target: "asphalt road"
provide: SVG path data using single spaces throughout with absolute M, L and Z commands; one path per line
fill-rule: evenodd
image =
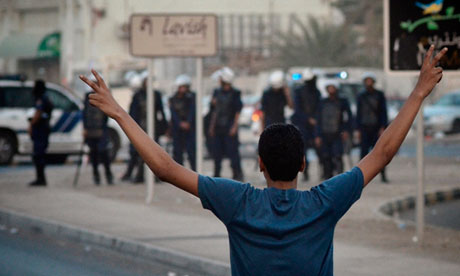
M 426 157 L 442 157 L 447 158 L 458 159 L 460 152 L 460 143 L 456 142 L 456 143 L 445 144 L 431 143 L 425 143 L 424 148 L 424 152 Z M 400 148 L 399 154 L 408 157 L 416 157 L 416 143 L 406 143 Z
M 460 230 L 460 200 L 454 200 L 433 205 L 425 207 L 425 222 L 428 224 L 458 230 Z M 415 210 L 413 209 L 400 214 L 400 217 L 405 220 L 409 220 L 414 221 L 414 216 Z
M 40 233 L 29 233 L 13 228 L 8 229 L 4 226 L 0 226 L 0 276 L 19 275 L 51 275 L 55 276 L 64 275 L 82 276 L 101 275 L 125 276 L 130 275 L 164 275 L 169 276 L 192 275 L 192 274 L 182 272 L 169 268 L 162 264 L 149 262 L 129 256 L 124 256 L 118 253 L 65 240 L 52 239 Z

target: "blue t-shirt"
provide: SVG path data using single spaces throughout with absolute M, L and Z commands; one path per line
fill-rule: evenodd
M 333 275 L 333 234 L 337 222 L 360 196 L 363 188 L 363 176 L 361 170 L 356 167 L 350 171 L 334 177 L 313 188 L 309 191 L 300 191 L 295 189 L 283 190 L 273 188 L 257 189 L 250 185 L 227 179 L 199 176 L 199 194 L 203 207 L 210 210 L 226 225 L 229 237 L 232 275 Z

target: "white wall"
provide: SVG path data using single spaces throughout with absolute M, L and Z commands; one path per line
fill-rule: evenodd
M 83 71 L 88 70 L 90 66 L 97 68 L 107 73 L 111 70 L 121 67 L 139 60 L 132 57 L 129 53 L 128 40 L 119 37 L 121 24 L 129 22 L 129 16 L 134 13 L 214 13 L 218 15 L 235 14 L 266 14 L 273 13 L 287 16 L 295 12 L 302 19 L 306 20 L 307 14 L 326 19 L 330 14 L 328 1 L 318 0 L 187 0 L 73 0 L 74 6 L 73 24 L 74 29 L 73 42 L 72 65 L 76 71 Z M 4 12 L 0 12 L 0 39 L 6 32 L 33 33 L 44 34 L 59 30 L 64 30 L 65 0 L 0 0 L 0 10 L 5 11 L 7 7 L 13 7 L 13 13 L 11 18 L 6 17 Z M 176 68 L 183 61 L 176 59 L 157 59 L 156 66 L 158 76 L 163 78 L 178 73 L 171 69 Z M 93 23 L 91 19 L 91 6 L 97 9 L 106 11 L 104 16 Z M 287 28 L 287 19 L 281 22 L 282 28 Z M 193 68 L 193 64 L 189 62 L 185 64 L 189 68 Z M 61 43 L 64 48 L 65 33 Z

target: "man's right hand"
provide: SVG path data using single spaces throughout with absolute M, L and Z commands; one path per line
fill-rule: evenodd
M 316 137 L 315 140 L 315 144 L 317 148 L 320 148 L 322 143 L 322 141 L 320 137 Z
M 191 127 L 189 123 L 185 121 L 181 121 L 183 122 L 180 122 L 180 128 L 187 131 L 190 130 Z
M 215 136 L 215 132 L 213 128 L 211 127 L 208 132 L 208 134 L 210 137 L 214 137 Z
M 361 143 L 362 135 L 361 130 L 358 130 L 354 132 L 354 137 L 356 142 L 357 141 L 359 143 Z
M 238 126 L 239 125 L 235 124 L 230 128 L 229 135 L 233 137 L 234 136 L 237 134 L 238 130 Z

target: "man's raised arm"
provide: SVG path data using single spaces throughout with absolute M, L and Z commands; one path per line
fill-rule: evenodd
M 398 115 L 384 132 L 378 140 L 373 150 L 360 161 L 357 166 L 360 168 L 364 176 L 364 187 L 392 160 L 392 159 L 398 151 L 408 132 L 421 106 L 423 101 L 431 92 L 436 85 L 442 78 L 442 68 L 436 66 L 439 61 L 447 51 L 447 47 L 440 51 L 432 60 L 434 46 L 432 45 L 426 55 L 422 66 L 417 84 L 406 102 L 401 109 Z
M 142 158 L 154 173 L 162 180 L 170 183 L 198 197 L 198 174 L 185 168 L 177 163 L 156 143 L 142 130 L 139 126 L 120 106 L 115 100 L 111 94 L 105 83 L 95 70 L 91 71 L 96 78 L 97 82 L 93 82 L 84 76 L 79 77 L 93 89 L 94 93 L 89 95 L 89 102 L 101 110 L 108 116 L 116 120 L 130 140 Z

